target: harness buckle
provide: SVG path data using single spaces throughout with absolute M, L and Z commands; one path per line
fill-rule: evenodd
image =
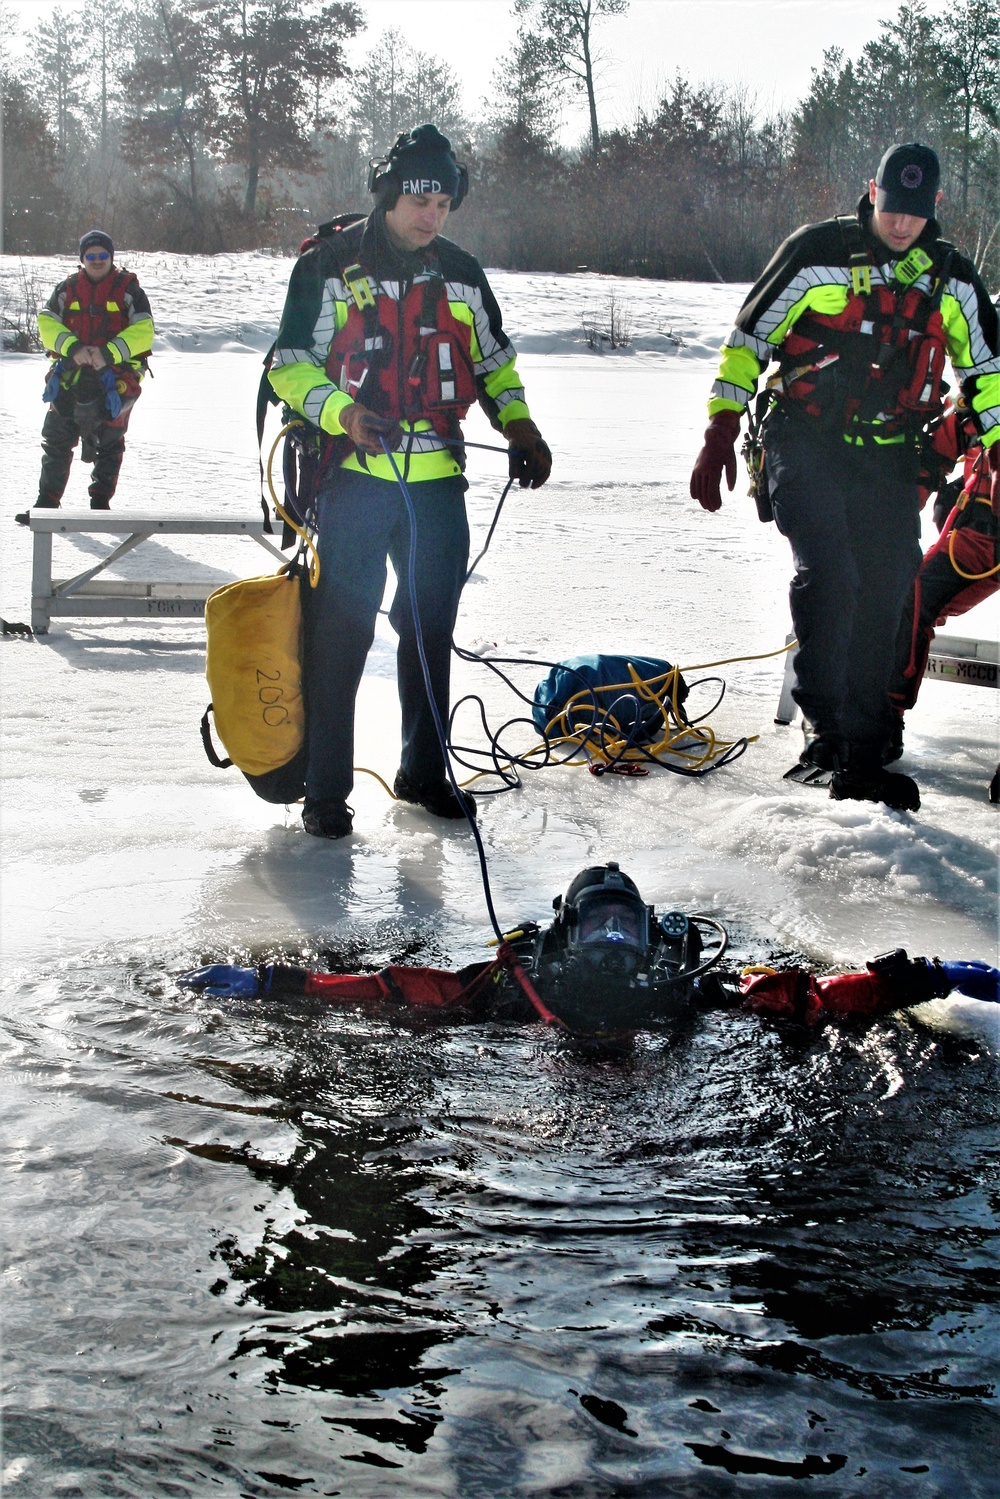
M 370 281 L 360 264 L 355 264 L 344 268 L 342 272 L 342 279 L 350 292 L 359 311 L 375 307 L 375 300 Z
M 849 261 L 852 290 L 855 295 L 869 296 L 871 292 L 871 282 L 870 265 L 867 254 L 861 253 L 851 254 Z

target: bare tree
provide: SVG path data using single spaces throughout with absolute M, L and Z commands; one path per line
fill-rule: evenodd
M 1000 123 L 1000 14 L 992 0 L 967 0 L 959 10 L 945 12 L 940 19 L 942 35 L 941 69 L 946 88 L 959 116 L 958 145 L 962 214 L 969 213 L 970 172 L 977 128 L 996 131 Z
M 600 134 L 597 113 L 595 71 L 601 61 L 593 46 L 593 27 L 600 17 L 625 14 L 629 0 L 515 0 L 514 11 L 533 27 L 546 68 L 552 78 L 586 94 L 589 114 L 591 146 L 595 155 L 600 147 Z

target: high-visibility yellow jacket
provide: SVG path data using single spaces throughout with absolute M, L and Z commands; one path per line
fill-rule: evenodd
M 918 369 L 919 341 L 936 336 L 947 355 L 985 447 L 1000 440 L 1000 339 L 996 309 L 970 260 L 956 252 L 942 256 L 937 223 L 931 219 L 916 244 L 934 264 L 908 282 L 895 274 L 907 257 L 893 255 L 870 230 L 871 204 L 864 197 L 857 211 L 868 267 L 872 297 L 860 298 L 852 278 L 850 247 L 836 218 L 799 229 L 783 243 L 749 294 L 722 349 L 719 371 L 708 406 L 710 415 L 726 410 L 742 412 L 755 392 L 762 373 L 772 359 L 782 366 L 773 383 L 779 398 L 798 404 L 798 409 L 816 417 L 830 400 L 857 401 L 867 384 L 871 417 L 849 441 L 902 442 L 935 413 L 920 409 L 918 389 L 914 410 L 880 408 L 871 374 L 883 345 L 865 310 L 877 298 L 913 316 L 913 328 L 893 332 L 908 360 L 907 369 Z M 938 302 L 934 321 L 924 334 L 920 330 L 922 299 Z M 883 340 L 893 319 L 883 315 Z M 938 289 L 934 276 L 944 271 L 944 285 Z
M 93 282 L 82 268 L 59 284 L 38 316 L 39 333 L 45 348 L 57 358 L 67 357 L 79 344 L 102 347 L 109 365 L 129 364 L 137 375 L 143 374 L 142 359 L 152 351 L 154 326 L 149 302 L 134 273 L 117 267 L 99 281 Z
M 327 225 L 294 264 L 268 379 L 279 398 L 326 435 L 344 436 L 338 414 L 353 401 L 400 419 L 403 435 L 399 449 L 409 480 L 418 481 L 452 476 L 462 472 L 443 417 L 442 390 L 451 388 L 437 364 L 443 342 L 468 376 L 464 402 L 460 389 L 451 406 L 452 430 L 457 436 L 457 420 L 475 396 L 497 430 L 529 415 L 512 345 L 503 329 L 500 309 L 476 258 L 441 236 L 425 249 L 408 256 L 393 250 L 377 209 L 369 218 Z M 428 284 L 443 311 L 438 332 L 421 343 L 418 310 Z M 395 481 L 388 458 L 361 454 L 351 448 L 341 466 Z M 353 347 L 345 353 L 344 336 Z

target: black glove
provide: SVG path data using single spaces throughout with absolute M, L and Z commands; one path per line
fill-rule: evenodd
M 534 423 L 530 419 L 520 418 L 509 422 L 504 430 L 504 434 L 509 444 L 509 477 L 517 480 L 521 488 L 537 489 L 546 482 L 551 472 L 552 462 L 551 452 Z
M 939 533 L 943 530 L 949 516 L 962 492 L 963 482 L 962 476 L 941 485 L 936 495 L 932 512 L 934 523 Z

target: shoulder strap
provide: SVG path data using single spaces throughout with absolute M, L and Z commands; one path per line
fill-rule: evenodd
M 441 297 L 445 287 L 443 278 L 438 270 L 434 270 L 428 277 L 424 284 L 422 296 L 420 319 L 420 334 L 428 334 L 438 331 L 438 319 Z
M 338 216 L 320 225 L 316 231 L 315 240 L 328 238 L 358 224 L 365 222 L 367 216 L 356 212 L 350 212 Z
M 958 252 L 956 246 L 949 241 L 938 240 L 935 247 L 940 254 L 939 267 L 937 273 L 937 278 L 931 294 L 931 312 L 938 310 L 946 290 L 953 261 Z
M 298 253 L 300 256 L 324 241 L 332 241 L 345 230 L 352 227 L 365 222 L 365 216 L 355 213 L 346 213 L 320 225 L 315 232 L 304 239 L 300 244 Z
M 851 285 L 853 294 L 867 296 L 871 293 L 870 256 L 865 243 L 864 236 L 856 215 L 838 215 L 836 220 L 848 257 L 848 264 L 851 274 Z

